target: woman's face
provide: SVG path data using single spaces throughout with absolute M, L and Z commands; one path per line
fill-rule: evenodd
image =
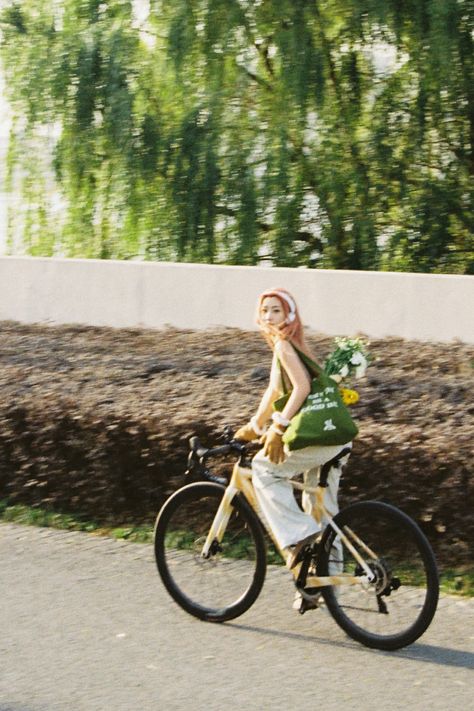
M 262 321 L 266 324 L 276 327 L 281 326 L 285 321 L 286 317 L 281 302 L 277 297 L 271 296 L 264 298 L 261 307 L 261 312 L 260 316 Z

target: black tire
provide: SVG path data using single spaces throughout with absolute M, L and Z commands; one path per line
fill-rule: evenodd
M 348 527 L 378 556 L 375 561 L 361 550 L 360 545 L 354 545 L 365 561 L 376 575 L 375 581 L 364 585 L 348 585 L 325 587 L 322 591 L 327 606 L 336 623 L 353 639 L 369 647 L 385 650 L 394 650 L 413 643 L 425 632 L 432 620 L 436 610 L 439 593 L 439 583 L 436 562 L 430 544 L 416 523 L 400 510 L 388 504 L 375 501 L 354 503 L 339 513 L 334 520 L 341 531 Z M 319 550 L 317 569 L 320 576 L 333 575 L 342 572 L 354 575 L 362 574 L 359 564 L 345 546 L 342 558 L 337 548 L 339 537 L 329 525 L 324 533 Z
M 207 482 L 200 482 L 187 485 L 176 492 L 167 500 L 158 515 L 155 526 L 154 544 L 157 567 L 162 580 L 167 590 L 176 603 L 193 616 L 206 621 L 221 622 L 238 617 L 250 607 L 259 595 L 265 578 L 266 568 L 266 549 L 261 524 L 245 499 L 239 495 L 235 496 L 232 503 L 233 510 L 222 541 L 207 559 L 201 557 L 200 552 L 225 490 L 220 484 Z

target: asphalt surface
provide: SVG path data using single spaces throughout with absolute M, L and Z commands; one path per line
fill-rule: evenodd
M 372 708 L 390 711 L 402 707 L 434 711 L 460 711 L 471 707 L 474 688 L 474 600 L 443 596 L 431 627 L 419 641 L 407 649 L 389 653 L 369 650 L 347 638 L 323 608 L 301 616 L 291 609 L 293 591 L 289 575 L 284 569 L 270 569 L 261 596 L 248 612 L 233 622 L 217 625 L 200 622 L 186 614 L 169 598 L 156 573 L 152 547 L 82 534 L 0 523 L 0 711 L 136 711 L 261 709 L 349 709 Z

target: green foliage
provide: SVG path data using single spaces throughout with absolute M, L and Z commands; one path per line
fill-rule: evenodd
M 473 225 L 474 159 L 474 4 L 465 0 L 373 0 L 362 4 L 353 0 L 151 0 L 149 17 L 139 24 L 129 0 L 62 0 L 52 4 L 42 0 L 12 0 L 0 13 L 2 61 L 10 100 L 15 112 L 8 162 L 8 186 L 22 191 L 23 209 L 10 217 L 10 248 L 36 254 L 129 259 L 134 258 L 252 264 L 268 258 L 273 265 L 466 273 L 474 273 Z M 64 209 L 58 209 L 53 196 L 57 194 Z
M 153 539 L 153 527 L 144 525 L 129 525 L 125 526 L 112 523 L 108 526 L 75 514 L 63 513 L 45 508 L 28 506 L 21 504 L 10 504 L 8 500 L 2 499 L 0 503 L 0 521 L 22 525 L 29 525 L 45 527 L 61 530 L 86 532 L 98 535 L 108 535 L 114 538 L 139 543 L 150 543 Z

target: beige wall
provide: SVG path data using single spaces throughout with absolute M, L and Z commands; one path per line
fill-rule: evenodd
M 203 328 L 225 326 L 252 329 L 256 297 L 264 289 L 274 286 L 287 287 L 297 299 L 305 324 L 314 330 L 332 335 L 341 334 L 350 335 L 361 332 L 373 337 L 398 336 L 413 339 L 440 341 L 460 340 L 474 344 L 474 277 L 462 276 L 223 266 L 138 262 L 18 257 L 0 257 L 0 320 L 14 320 L 22 322 L 75 323 L 121 327 L 139 326 L 157 328 L 168 324 L 181 328 Z

